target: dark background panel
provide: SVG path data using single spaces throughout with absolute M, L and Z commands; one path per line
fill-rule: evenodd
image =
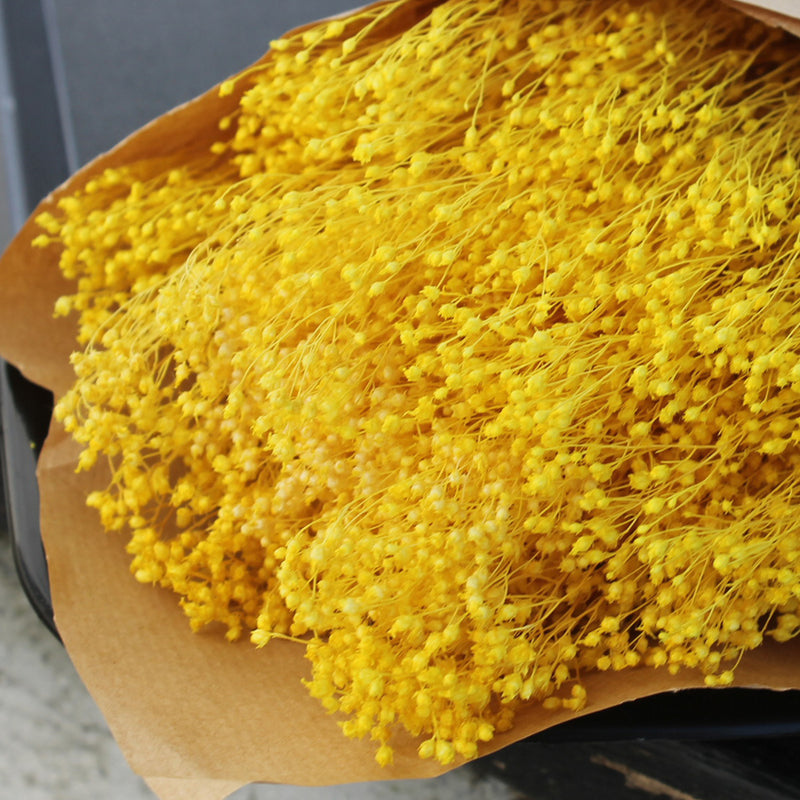
M 352 0 L 128 0 L 44 0 L 49 24 L 57 30 L 64 70 L 63 79 L 68 98 L 77 159 L 81 164 L 111 147 L 130 132 L 175 105 L 192 98 L 259 58 L 268 48 L 270 42 L 295 26 L 354 8 Z

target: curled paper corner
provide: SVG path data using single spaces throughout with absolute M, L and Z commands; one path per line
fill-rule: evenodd
M 737 10 L 774 27 L 779 27 L 796 36 L 800 36 L 800 5 L 794 0 L 759 0 L 759 2 L 742 2 L 738 0 L 722 0 L 728 5 Z
M 162 800 L 225 800 L 236 791 L 246 785 L 240 782 L 234 781 L 170 778 L 144 778 L 145 784 Z

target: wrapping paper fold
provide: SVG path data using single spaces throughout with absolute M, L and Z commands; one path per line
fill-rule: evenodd
M 800 37 L 800 10 L 794 0 L 758 0 L 758 2 L 741 2 L 737 0 L 723 0 L 729 5 L 741 11 L 770 25 L 780 27 Z
M 119 536 L 103 533 L 95 511 L 84 506 L 85 495 L 105 479 L 97 472 L 75 474 L 78 448 L 54 422 L 39 464 L 42 531 L 48 557 L 57 625 L 70 655 L 130 763 L 163 800 L 221 800 L 241 785 L 254 781 L 314 785 L 433 776 L 447 769 L 416 756 L 417 741 L 398 735 L 394 766 L 382 770 L 373 759 L 373 742 L 347 740 L 319 702 L 309 696 L 300 679 L 310 673 L 300 645 L 277 641 L 259 652 L 247 642 L 231 645 L 214 631 L 193 635 L 172 593 L 138 584 L 129 576 L 128 559 Z M 74 320 L 52 318 L 54 300 L 70 289 L 58 271 L 52 249 L 34 249 L 29 244 L 39 231 L 31 217 L 0 260 L 0 353 L 36 382 L 60 394 L 73 382 L 68 358 L 74 344 Z M 236 94 L 222 98 L 216 88 L 156 120 L 90 164 L 42 202 L 37 212 L 44 210 L 106 168 L 154 154 L 179 159 L 204 150 L 218 137 L 217 120 L 231 111 L 239 99 Z M 702 677 L 687 671 L 677 676 L 641 668 L 620 673 L 599 673 L 586 678 L 590 702 L 584 714 L 658 692 L 702 685 Z M 737 671 L 737 685 L 800 689 L 800 641 L 782 645 L 769 644 L 746 656 Z M 549 712 L 533 705 L 520 714 L 513 731 L 498 736 L 483 752 L 490 752 L 574 715 L 569 712 Z M 792 0 L 766 0 L 760 5 L 730 2 L 743 11 L 800 34 L 800 21 L 786 13 Z M 408 2 L 408 14 L 419 14 L 422 1 Z

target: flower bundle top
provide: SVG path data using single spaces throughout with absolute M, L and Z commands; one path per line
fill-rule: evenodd
M 83 447 L 79 469 L 108 462 L 111 483 L 87 497 L 109 531 L 125 531 L 135 579 L 173 589 L 194 630 L 221 623 L 229 639 L 288 637 L 304 644 L 313 669 L 308 691 L 341 719 L 347 736 L 371 736 L 380 763 L 392 761 L 391 733 L 400 725 L 420 738 L 419 753 L 443 762 L 471 757 L 527 703 L 580 710 L 587 700 L 581 676 L 597 670 L 698 668 L 709 685 L 731 684 L 739 658 L 768 636 L 784 642 L 799 631 L 800 189 L 800 43 L 709 0 L 448 0 L 418 3 L 417 20 L 398 27 L 401 1 L 383 4 L 273 42 L 273 58 L 221 86 L 242 96 L 210 152 L 192 159 L 152 159 L 105 171 L 40 219 L 38 246 L 59 248 L 61 269 L 77 288 L 57 303 L 56 313 L 80 315 L 74 386 L 57 404 L 57 416 Z

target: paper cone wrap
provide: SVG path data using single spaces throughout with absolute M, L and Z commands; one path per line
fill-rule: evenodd
M 111 730 L 134 770 L 165 800 L 220 800 L 242 785 L 253 782 L 317 785 L 436 776 L 449 768 L 417 757 L 418 742 L 406 734 L 396 734 L 394 765 L 382 769 L 374 760 L 374 742 L 343 737 L 336 716 L 329 715 L 300 682 L 311 675 L 302 645 L 278 640 L 259 651 L 246 641 L 230 645 L 216 630 L 193 635 L 173 593 L 139 584 L 132 578 L 122 536 L 103 532 L 96 510 L 86 507 L 85 497 L 107 479 L 99 470 L 75 474 L 79 446 L 54 422 L 39 462 L 42 534 L 47 554 L 57 628 L 78 671 L 105 716 Z M 33 219 L 105 169 L 155 155 L 181 160 L 206 151 L 219 137 L 218 120 L 235 109 L 241 90 L 222 98 L 216 88 L 157 119 L 78 172 L 43 201 L 12 242 L 0 262 L 0 353 L 33 381 L 60 395 L 74 382 L 69 356 L 75 346 L 75 318 L 54 319 L 55 299 L 73 290 L 57 268 L 58 248 L 33 248 L 30 241 L 41 232 Z M 584 678 L 590 701 L 583 714 L 660 692 L 704 685 L 702 675 L 686 670 L 674 677 L 665 670 L 639 668 L 617 673 L 595 673 Z M 736 672 L 736 685 L 800 690 L 800 641 L 779 645 L 770 643 L 746 655 Z M 576 715 L 568 711 L 551 712 L 534 703 L 519 712 L 513 730 L 498 736 L 480 752 L 489 753 Z M 731 1 L 735 7 L 800 34 L 800 21 L 780 12 L 775 0 L 766 9 Z M 431 4 L 425 0 L 410 0 L 407 13 L 416 19 Z

